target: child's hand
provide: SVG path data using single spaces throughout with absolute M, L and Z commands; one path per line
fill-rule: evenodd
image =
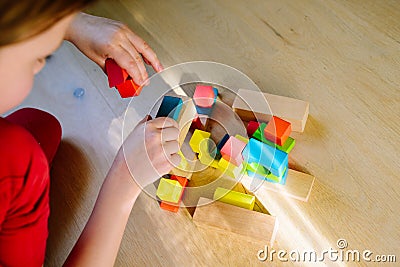
M 126 69 L 129 74 L 137 84 L 142 85 L 148 77 L 143 60 L 148 64 L 152 65 L 155 71 L 159 72 L 163 70 L 162 66 L 156 55 L 146 42 L 134 33 L 125 25 L 120 22 L 105 18 L 93 16 L 83 13 L 79 13 L 69 27 L 66 34 L 65 39 L 70 41 L 88 57 L 104 69 L 105 61 L 108 57 L 114 59 L 122 68 Z
M 159 118 L 149 121 L 146 118 L 140 122 L 130 134 L 125 141 L 122 148 L 129 171 L 138 185 L 143 188 L 149 184 L 152 183 L 163 175 L 169 173 L 173 167 L 179 165 L 181 158 L 177 153 L 179 149 L 178 139 L 179 135 L 179 131 L 177 122 L 169 118 Z

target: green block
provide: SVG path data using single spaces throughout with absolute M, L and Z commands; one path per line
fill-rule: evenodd
M 280 146 L 272 142 L 265 138 L 264 134 L 264 130 L 266 126 L 266 123 L 261 123 L 258 129 L 254 132 L 253 137 L 258 140 L 262 142 L 278 149 L 286 153 L 289 153 L 293 148 L 295 144 L 295 140 L 293 138 L 289 137 L 288 138 L 286 142 L 285 142 L 283 146 Z
M 236 191 L 232 191 L 221 187 L 218 187 L 215 192 L 214 195 L 214 200 L 217 200 L 225 203 L 251 210 L 253 210 L 255 202 L 255 196 L 250 195 L 242 193 Z
M 183 189 L 182 185 L 177 180 L 173 180 L 164 178 L 161 178 L 160 181 L 156 194 L 161 200 L 174 203 L 178 203 L 180 198 L 181 193 Z
M 251 163 L 250 164 L 246 162 L 244 166 L 244 169 L 251 172 L 263 177 L 265 179 L 269 181 L 271 181 L 279 183 L 283 180 L 282 179 L 286 172 L 287 168 L 288 167 L 285 167 L 281 176 L 279 177 L 274 175 L 267 169 L 263 166 L 255 162 Z

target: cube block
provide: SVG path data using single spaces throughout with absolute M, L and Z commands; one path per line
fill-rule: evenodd
M 223 147 L 222 146 L 221 153 L 222 157 L 226 160 L 229 161 L 235 165 L 238 166 L 243 162 L 243 159 L 242 152 L 246 145 L 247 144 L 242 141 L 241 141 L 232 135 L 227 141 Z
M 169 117 L 175 120 L 176 121 L 178 121 L 180 113 L 182 109 L 183 103 L 182 99 L 178 97 L 168 96 L 164 96 L 156 117 Z
M 249 137 L 252 136 L 257 129 L 258 127 L 259 129 L 260 123 L 256 121 L 250 121 L 247 126 L 247 133 Z
M 278 117 L 274 116 L 273 116 L 271 120 L 268 123 L 264 130 L 264 134 L 266 138 L 267 139 L 272 142 L 276 143 L 277 145 L 282 146 L 286 141 L 291 133 L 291 126 L 290 122 L 288 122 Z
M 181 196 L 183 190 L 183 186 L 181 185 L 179 181 L 170 179 L 162 178 L 161 177 L 160 181 L 156 194 L 162 201 L 165 201 L 174 203 L 178 203 Z
M 193 134 L 189 142 L 189 144 L 192 149 L 195 153 L 200 153 L 200 143 L 203 142 L 208 142 L 204 139 L 207 139 L 212 135 L 208 132 L 207 132 L 196 129 Z M 204 140 L 206 141 L 203 141 Z
M 203 108 L 210 108 L 212 107 L 214 103 L 215 93 L 212 86 L 201 85 L 197 85 L 194 94 L 193 99 L 196 105 L 197 106 Z
M 108 77 L 109 87 L 111 88 L 124 83 L 127 79 L 129 75 L 128 75 L 127 71 L 121 68 L 113 59 L 109 58 L 105 60 L 105 67 L 106 73 Z
M 284 152 L 289 153 L 293 149 L 295 145 L 295 141 L 293 138 L 289 137 L 288 138 L 282 147 L 272 142 L 267 139 L 266 138 L 263 133 L 266 126 L 266 124 L 265 123 L 261 123 L 258 129 L 254 132 L 252 137 L 260 141 L 278 149 Z
M 288 154 L 278 149 L 272 147 L 253 138 L 251 138 L 242 153 L 243 157 L 246 162 L 251 163 L 255 162 L 260 164 L 272 172 L 272 174 L 278 177 L 282 176 L 284 172 L 285 167 L 288 166 Z

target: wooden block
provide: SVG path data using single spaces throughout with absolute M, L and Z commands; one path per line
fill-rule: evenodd
M 179 144 L 181 147 L 191 127 L 192 122 L 194 118 L 196 118 L 197 115 L 195 106 L 193 100 L 189 98 L 183 98 L 183 105 L 180 116 L 177 121 L 178 123 L 180 132 L 178 142 L 179 140 Z
M 260 124 L 259 122 L 255 121 L 249 121 L 247 127 L 247 132 L 248 136 L 252 136 L 257 129 L 259 128 Z
M 222 156 L 225 160 L 229 161 L 235 165 L 238 166 L 243 162 L 243 159 L 242 152 L 246 145 L 246 143 L 241 141 L 235 137 L 231 135 L 225 144 L 220 151 Z
M 289 137 L 288 138 L 282 147 L 268 140 L 264 135 L 264 130 L 266 126 L 266 123 L 261 123 L 258 129 L 254 132 L 252 137 L 262 142 L 280 150 L 286 153 L 290 153 L 290 151 L 294 148 L 295 144 L 295 140 L 293 138 Z
M 137 96 L 139 95 L 142 89 L 142 87 L 138 85 L 130 78 L 127 79 L 129 80 L 127 80 L 123 83 L 115 86 L 119 93 L 122 98 L 125 98 Z
M 197 106 L 203 108 L 211 108 L 215 102 L 214 98 L 216 97 L 212 86 L 201 85 L 197 85 L 193 96 L 193 99 L 196 105 Z
M 231 234 L 238 236 L 238 243 L 241 239 L 243 240 L 267 244 L 272 247 L 278 230 L 278 222 L 276 217 L 266 214 L 260 212 L 252 211 L 217 201 L 207 205 L 204 203 L 208 203 L 212 200 L 204 198 L 200 198 L 196 209 L 193 216 L 193 221 L 197 227 L 200 227 L 208 231 L 214 231 Z
M 274 176 L 280 177 L 283 175 L 285 167 L 289 166 L 288 165 L 288 154 L 284 152 L 274 148 L 255 139 L 251 138 L 242 153 L 245 161 L 249 163 L 256 162 L 260 164 L 269 170 Z
M 216 149 L 216 154 L 215 158 L 218 160 L 222 157 L 220 152 L 222 148 L 225 144 L 229 138 L 230 136 L 229 134 L 225 134 L 222 139 L 218 142 Z
M 170 179 L 178 181 L 183 188 L 179 197 L 178 203 L 174 203 L 165 201 L 161 201 L 160 206 L 162 209 L 173 212 L 178 212 L 179 208 L 184 192 L 185 189 L 188 183 L 188 179 L 187 179 L 184 177 L 177 176 L 173 175 L 171 175 Z
M 207 166 L 213 167 L 214 168 L 218 168 L 218 162 L 219 161 L 215 160 L 215 156 L 216 150 L 215 151 L 216 146 L 213 140 L 209 138 L 206 138 L 201 141 L 199 145 L 199 153 L 198 158 L 201 163 Z
M 105 60 L 105 67 L 106 73 L 108 77 L 109 87 L 111 88 L 124 83 L 127 79 L 129 75 L 128 74 L 125 70 L 120 67 L 113 59 L 109 58 Z
M 238 134 L 236 134 L 235 137 L 236 138 L 241 141 L 245 143 L 246 145 L 249 141 L 249 138 L 242 136 Z
M 254 170 L 247 169 L 247 175 L 251 177 L 253 177 L 273 183 L 278 183 L 284 185 L 286 182 L 287 177 L 288 173 L 288 167 L 285 167 L 284 171 L 282 175 L 283 176 L 278 177 L 271 173 L 271 172 L 266 174 L 264 173 L 259 173 L 256 171 L 252 171 Z
M 156 117 L 169 117 L 177 121 L 178 121 L 179 117 L 181 111 L 183 106 L 183 102 L 181 98 L 179 97 L 170 96 L 166 95 L 163 99 L 158 111 Z
M 191 129 L 195 130 L 196 129 L 204 131 L 206 126 L 200 119 L 201 118 L 197 115 L 193 120 L 190 128 Z M 197 109 L 196 107 L 196 111 L 197 113 Z
M 218 169 L 224 172 L 229 176 L 233 178 L 234 178 L 238 177 L 241 173 L 243 169 L 243 165 L 242 164 L 238 166 L 235 165 L 228 161 L 223 158 L 221 158 L 218 163 Z
M 286 182 L 284 185 L 276 183 L 263 183 L 259 190 L 265 190 L 277 192 L 292 198 L 303 201 L 307 202 L 311 193 L 312 188 L 315 180 L 314 176 L 297 171 L 290 169 L 289 168 L 286 180 Z M 245 175 L 241 180 L 244 186 L 250 188 L 251 184 L 253 178 Z M 258 191 L 258 193 L 262 193 L 262 191 Z
M 283 146 L 291 133 L 291 124 L 288 122 L 278 117 L 274 116 L 273 116 L 271 120 L 268 123 L 264 130 L 264 136 L 270 141 L 275 143 L 280 146 Z
M 254 195 L 250 195 L 243 193 L 226 189 L 221 187 L 218 187 L 215 191 L 213 198 L 215 200 L 221 201 L 221 202 L 232 205 L 250 210 L 254 210 L 253 209 L 255 202 L 255 197 Z
M 182 193 L 183 189 L 182 185 L 177 180 L 173 180 L 164 178 L 161 178 L 160 181 L 156 194 L 161 200 L 174 203 L 178 203 L 180 197 Z
M 212 135 L 208 132 L 207 132 L 196 129 L 193 134 L 189 142 L 189 144 L 192 149 L 195 153 L 199 153 L 200 151 L 200 143 L 205 139 L 209 138 Z
M 274 95 L 251 90 L 240 89 L 233 103 L 232 107 L 237 114 L 245 121 L 254 121 L 254 120 L 267 122 L 271 119 L 272 115 L 279 117 L 291 123 L 292 130 L 296 132 L 303 132 L 305 127 L 309 111 L 309 103 L 304 101 L 292 98 Z M 271 110 L 268 109 L 267 102 Z

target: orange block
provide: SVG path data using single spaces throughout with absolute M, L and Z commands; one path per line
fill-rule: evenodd
M 171 175 L 169 179 L 176 180 L 182 185 L 183 189 L 181 195 L 180 195 L 178 203 L 174 203 L 165 201 L 161 201 L 160 206 L 162 209 L 172 212 L 178 212 L 181 200 L 182 200 L 183 193 L 188 183 L 188 179 L 184 177 L 173 175 Z
M 108 78 L 109 86 L 111 88 L 121 84 L 125 82 L 129 76 L 127 72 L 118 65 L 113 59 L 109 58 L 105 60 L 105 67 Z
M 280 146 L 283 146 L 286 141 L 291 133 L 291 124 L 288 122 L 278 117 L 274 116 L 273 116 L 271 120 L 268 123 L 264 130 L 264 134 L 265 138 L 272 142 L 273 142 Z
M 136 84 L 132 79 L 128 79 L 123 83 L 119 85 L 116 86 L 117 89 L 121 97 L 124 98 L 130 97 L 137 96 L 139 95 L 142 89 L 142 87 Z

